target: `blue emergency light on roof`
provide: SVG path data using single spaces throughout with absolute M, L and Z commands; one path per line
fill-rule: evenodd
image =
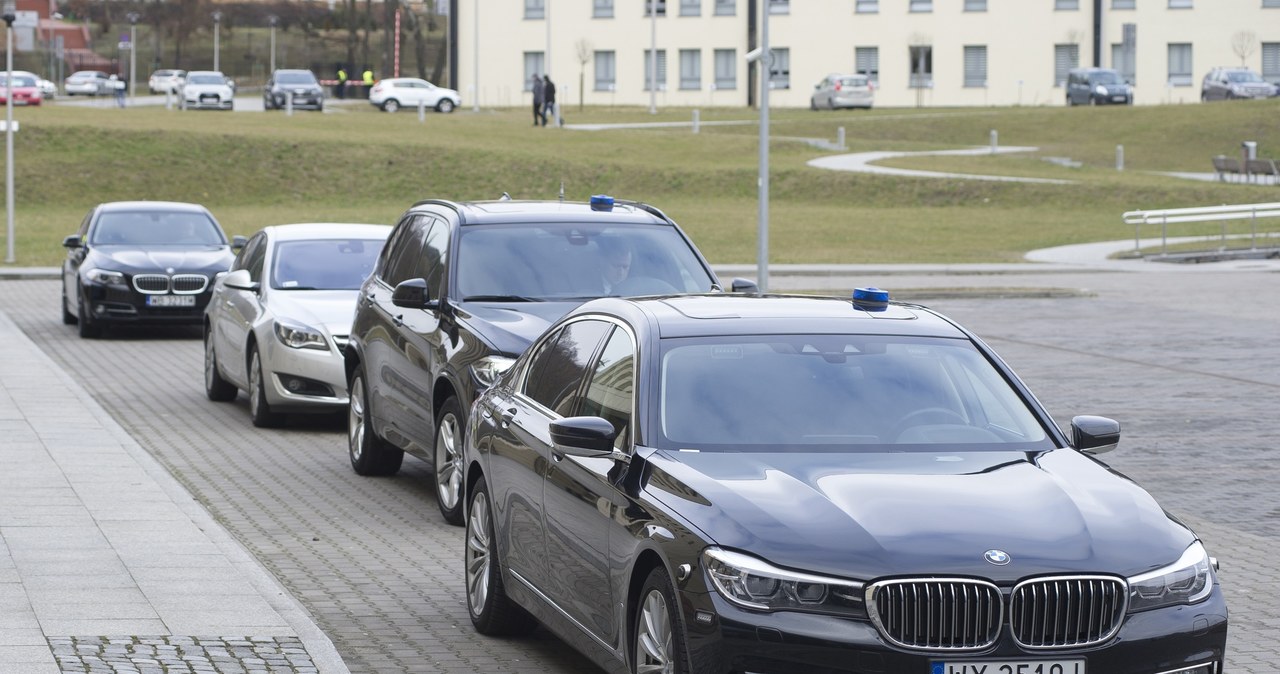
M 853 304 L 855 308 L 867 311 L 878 312 L 887 310 L 890 297 L 889 292 L 875 287 L 856 288 L 852 295 Z
M 590 199 L 590 205 L 593 211 L 611 211 L 614 205 L 614 198 L 607 195 L 592 195 Z

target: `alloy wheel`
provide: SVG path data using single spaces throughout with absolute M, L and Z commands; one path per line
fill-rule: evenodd
M 465 564 L 469 607 L 473 615 L 481 615 L 488 600 L 491 558 L 489 554 L 491 533 L 487 498 L 485 492 L 478 492 L 475 497 L 471 506 L 466 539 Z
M 456 507 L 461 496 L 462 476 L 462 464 L 460 446 L 461 430 L 457 416 L 447 413 L 440 421 L 439 436 L 435 450 L 435 467 L 438 498 L 442 509 L 451 510 Z
M 661 592 L 653 588 L 644 598 L 636 636 L 636 674 L 671 674 L 675 671 L 672 644 L 672 631 L 669 611 L 666 600 Z
M 358 376 L 352 380 L 349 396 L 348 419 L 348 430 L 349 452 L 353 461 L 359 461 L 363 454 L 365 434 L 365 428 L 364 387 L 362 378 Z

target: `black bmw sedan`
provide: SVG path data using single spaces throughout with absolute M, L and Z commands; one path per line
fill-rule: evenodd
M 155 323 L 181 323 L 200 324 L 211 294 L 211 284 L 216 275 L 227 270 L 244 238 L 229 242 L 218 222 L 204 206 L 189 203 L 144 201 L 102 203 L 94 207 L 82 221 L 78 233 L 66 237 L 63 244 L 68 254 L 63 264 L 61 310 L 64 324 L 78 324 L 80 337 L 97 337 L 109 325 Z
M 1003 361 L 966 329 L 924 307 L 891 302 L 883 291 L 862 288 L 852 299 L 714 294 L 592 301 L 555 323 L 473 406 L 467 436 L 465 582 L 470 615 L 477 631 L 494 635 L 520 633 L 540 622 L 607 669 L 635 672 L 837 672 L 912 674 L 1221 674 L 1227 630 L 1227 610 L 1211 558 L 1194 532 L 1160 507 L 1146 491 L 1096 458 L 1120 441 L 1117 421 L 1080 415 L 1064 434 Z

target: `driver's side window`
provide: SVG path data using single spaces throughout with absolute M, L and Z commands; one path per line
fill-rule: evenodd
M 615 328 L 592 371 L 579 415 L 602 417 L 612 424 L 617 434 L 614 443 L 615 448 L 626 450 L 630 447 L 631 422 L 634 406 L 634 379 L 635 347 L 629 334 L 620 328 Z

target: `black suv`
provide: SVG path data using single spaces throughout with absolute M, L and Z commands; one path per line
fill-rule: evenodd
M 291 108 L 308 108 L 323 112 L 325 98 L 323 90 L 316 77 L 310 70 L 275 70 L 263 89 L 264 109 L 283 109 L 289 106 L 292 98 Z
M 710 291 L 721 289 L 712 269 L 677 224 L 653 206 L 595 196 L 589 203 L 501 200 L 459 203 L 441 200 L 422 200 L 405 213 L 392 231 L 375 270 L 361 288 L 345 358 L 349 397 L 349 455 L 354 470 L 360 475 L 390 475 L 399 471 L 405 451 L 433 464 L 440 512 L 450 524 L 462 523 L 462 450 L 468 410 L 476 396 L 493 382 L 546 327 L 585 301 L 605 295 L 632 296 Z M 756 287 L 748 281 L 735 280 L 733 290 L 752 291 Z

